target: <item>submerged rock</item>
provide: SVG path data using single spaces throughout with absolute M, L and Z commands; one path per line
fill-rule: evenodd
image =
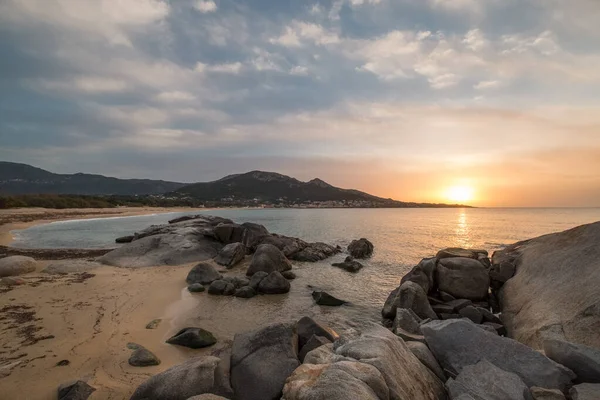
M 191 269 L 186 278 L 186 283 L 191 284 L 195 283 L 206 284 L 210 284 L 214 281 L 222 278 L 222 275 L 218 273 L 216 269 L 211 264 L 203 262 L 198 264 Z
M 131 366 L 141 367 L 159 365 L 161 361 L 157 356 L 147 349 L 141 346 L 134 350 L 129 359 L 128 362 Z
M 313 291 L 312 296 L 316 303 L 316 304 L 324 306 L 340 306 L 346 304 L 347 302 L 343 300 L 337 298 L 323 291 Z
M 280 272 L 291 270 L 292 266 L 290 262 L 282 252 L 275 246 L 268 244 L 260 244 L 258 247 L 254 255 L 253 255 L 251 263 L 245 275 L 251 276 L 260 271 L 270 273 L 275 271 Z
M 489 290 L 490 279 L 487 269 L 478 261 L 470 258 L 456 257 L 442 259 L 438 262 L 436 272 L 436 279 L 439 289 L 450 294 L 456 298 L 474 300 L 482 300 L 487 299 Z
M 228 268 L 232 268 L 236 265 L 243 260 L 246 254 L 246 248 L 241 242 L 237 242 L 228 244 L 222 248 L 217 256 L 214 260 L 217 264 L 225 266 Z
M 343 269 L 349 272 L 357 272 L 364 267 L 360 262 L 356 261 L 353 257 L 349 256 L 345 259 L 345 261 L 341 263 L 333 263 L 332 266 L 338 267 Z
M 217 341 L 212 333 L 201 328 L 189 327 L 181 330 L 166 341 L 168 343 L 178 345 L 195 349 L 207 347 L 215 344 Z
M 36 260 L 30 257 L 22 256 L 8 256 L 10 257 L 0 258 L 0 277 L 17 276 L 36 271 L 37 264 Z
M 128 243 L 132 242 L 134 240 L 134 236 L 132 235 L 126 235 L 128 236 L 123 236 L 115 239 L 115 242 L 119 244 Z
M 369 257 L 373 254 L 374 248 L 373 244 L 369 240 L 362 238 L 357 240 L 353 240 L 348 247 L 348 251 L 352 257 L 362 259 L 360 258 L 365 258 Z
M 309 243 L 301 250 L 295 253 L 290 254 L 289 257 L 294 260 L 298 261 L 309 262 L 315 262 L 323 260 L 332 256 L 338 253 L 340 251 L 338 249 L 325 243 L 318 242 L 316 243 Z

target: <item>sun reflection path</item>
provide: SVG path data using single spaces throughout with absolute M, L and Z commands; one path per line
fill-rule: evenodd
M 459 247 L 466 248 L 470 248 L 472 244 L 470 234 L 470 228 L 467 219 L 467 215 L 465 210 L 461 210 L 458 217 L 457 225 L 455 231 L 456 237 L 456 241 Z

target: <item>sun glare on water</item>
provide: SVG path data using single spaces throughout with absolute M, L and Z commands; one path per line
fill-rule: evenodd
M 472 187 L 466 186 L 453 186 L 448 189 L 445 195 L 447 199 L 451 201 L 460 203 L 472 201 L 474 197 L 474 191 Z

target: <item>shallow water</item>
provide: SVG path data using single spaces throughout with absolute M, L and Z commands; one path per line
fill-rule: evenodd
M 292 286 L 290 295 L 254 299 L 250 302 L 238 299 L 205 302 L 202 315 L 217 321 L 224 315 L 235 315 L 243 319 L 244 315 L 253 320 L 260 319 L 282 318 L 292 310 L 296 314 L 328 314 L 328 309 L 315 310 L 308 285 L 318 287 L 354 304 L 342 313 L 344 319 L 354 315 L 375 320 L 388 293 L 397 286 L 401 277 L 422 258 L 433 255 L 440 248 L 453 246 L 486 249 L 490 252 L 510 243 L 600 220 L 600 209 L 590 209 L 259 209 L 224 209 L 199 212 L 230 218 L 237 222 L 256 222 L 264 225 L 272 232 L 298 237 L 308 241 L 321 241 L 344 247 L 354 238 L 367 237 L 375 244 L 375 252 L 372 258 L 363 263 L 367 266 L 357 274 L 351 274 L 329 265 L 346 257 L 342 254 L 319 263 L 295 263 L 295 269 L 299 277 Z M 67 248 L 80 247 L 113 247 L 115 237 L 131 234 L 152 224 L 164 223 L 175 217 L 196 213 L 191 212 L 142 216 L 56 222 L 14 232 L 17 239 L 13 245 L 23 247 Z M 256 313 L 256 302 L 260 302 L 262 313 Z M 252 307 L 253 312 L 243 313 L 244 307 Z M 333 313 L 327 320 L 336 320 Z

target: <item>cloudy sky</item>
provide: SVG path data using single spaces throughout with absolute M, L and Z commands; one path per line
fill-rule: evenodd
M 444 201 L 448 187 L 467 186 L 475 191 L 474 205 L 503 206 L 600 206 L 600 1 L 594 0 L 22 0 L 0 0 L 0 160 L 29 163 L 58 173 L 90 172 L 121 177 L 156 178 L 189 182 L 217 179 L 227 174 L 257 169 L 281 172 L 305 180 L 318 176 L 334 185 L 360 189 L 377 195 L 415 201 Z

